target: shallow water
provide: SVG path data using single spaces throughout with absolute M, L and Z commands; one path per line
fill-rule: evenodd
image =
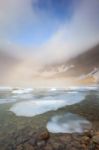
M 82 133 L 86 130 L 90 130 L 91 128 L 91 123 L 87 120 L 80 116 L 76 114 L 70 113 L 66 113 L 63 115 L 59 115 L 53 116 L 49 122 L 47 124 L 47 128 L 49 132 L 54 133 Z

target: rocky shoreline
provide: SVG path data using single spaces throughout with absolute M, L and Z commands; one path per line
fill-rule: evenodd
M 47 129 L 46 128 L 42 128 L 35 132 L 29 132 L 28 135 L 29 136 L 23 135 L 22 134 L 23 133 L 24 134 L 24 131 L 19 135 L 15 134 L 15 133 L 10 136 L 10 141 L 12 138 L 12 143 L 9 144 L 5 146 L 3 150 L 99 150 L 99 131 L 95 131 L 92 129 L 89 131 L 85 131 L 84 133 L 80 134 L 76 133 L 70 134 L 64 133 L 66 134 L 55 134 L 49 133 Z
M 16 116 L 11 112 L 6 111 L 9 110 L 10 106 L 8 105 L 2 105 L 2 107 L 0 107 L 0 150 L 99 150 L 99 97 L 93 93 L 91 95 L 87 96 L 85 100 L 80 103 L 71 106 L 67 106 L 56 111 L 51 111 L 44 114 L 33 117 L 18 117 Z M 57 115 L 63 115 L 69 112 L 80 115 L 88 120 L 92 123 L 92 127 L 91 130 L 88 130 L 82 134 L 76 133 L 69 134 L 65 133 L 61 134 L 62 133 L 55 134 L 49 133 L 46 128 L 46 125 L 52 116 Z

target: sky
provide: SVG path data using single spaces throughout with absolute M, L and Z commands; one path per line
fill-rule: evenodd
M 73 57 L 83 52 L 97 44 L 99 44 L 99 0 L 4 0 L 0 0 L 0 50 L 10 55 L 23 60 L 22 64 L 18 66 L 17 70 L 26 70 L 27 66 L 31 66 L 31 64 L 37 64 L 35 68 L 39 65 L 43 64 L 47 64 L 60 62 L 63 60 L 68 60 Z
M 27 45 L 34 44 L 34 45 L 39 43 L 39 44 L 43 43 L 55 32 L 56 32 L 59 26 L 60 25 L 71 17 L 72 10 L 71 8 L 72 0 L 70 0 L 70 2 L 66 0 L 42 0 L 20 0 L 22 1 L 16 0 L 10 0 L 8 1 L 6 0 L 2 1 L 4 2 L 0 1 L 0 7 L 1 13 L 0 17 L 1 27 L 2 31 L 1 32 L 3 36 L 7 36 L 11 41 L 16 42 L 20 44 L 25 44 Z

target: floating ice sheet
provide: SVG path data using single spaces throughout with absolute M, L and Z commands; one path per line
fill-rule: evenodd
M 33 100 L 20 102 L 13 105 L 10 109 L 10 111 L 14 112 L 17 116 L 25 116 L 29 117 L 34 116 L 41 114 L 42 114 L 49 111 L 56 110 L 63 107 L 67 105 L 71 105 L 79 102 L 83 100 L 84 100 L 85 96 L 85 95 L 81 93 L 76 93 L 78 94 L 72 93 L 74 94 L 68 94 L 66 98 L 66 96 L 64 97 L 59 97 L 62 99 L 58 100 L 46 100 L 42 98 L 41 100 Z
M 26 101 L 34 100 L 34 99 L 38 101 L 38 99 L 43 101 L 44 99 L 45 101 L 52 100 L 64 100 L 65 102 L 65 106 L 68 105 L 74 104 L 79 102 L 84 99 L 87 94 L 91 91 L 94 90 L 92 91 L 97 91 L 98 93 L 99 89 L 99 86 L 98 85 L 95 85 L 91 86 L 76 86 L 70 87 L 66 89 L 67 88 L 47 88 L 49 89 L 45 88 L 44 89 L 40 88 L 36 89 L 30 88 L 18 88 L 4 87 L 0 87 L 0 104 L 5 103 L 9 103 L 10 101 L 10 103 L 14 101 L 18 101 L 23 100 L 21 101 L 28 100 Z M 52 109 L 53 111 L 53 108 Z

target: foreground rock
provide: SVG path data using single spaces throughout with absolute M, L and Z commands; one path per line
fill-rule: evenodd
M 74 134 L 50 134 L 46 128 L 42 128 L 35 132 L 34 132 L 27 134 L 27 137 L 25 137 L 21 135 L 18 138 L 18 135 L 13 135 L 12 143 L 9 144 L 4 147 L 4 149 L 0 149 L 1 150 L 99 150 L 99 132 L 96 132 L 92 130 L 90 131 L 88 131 L 82 134 L 72 133 Z M 16 136 L 17 138 L 17 141 L 14 142 L 13 139 L 16 139 Z M 24 132 L 23 133 L 24 135 Z
M 99 135 L 95 135 L 95 137 L 94 135 L 92 139 L 94 143 L 99 144 Z

